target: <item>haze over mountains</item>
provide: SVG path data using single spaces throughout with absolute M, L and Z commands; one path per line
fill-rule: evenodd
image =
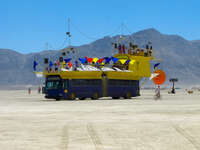
M 200 40 L 193 41 L 189 41 L 177 35 L 169 35 L 163 34 L 156 30 L 151 28 L 134 33 L 130 35 L 126 35 L 126 38 L 132 40 L 141 47 L 144 47 L 150 40 L 154 48 L 156 57 L 163 60 L 160 66 L 161 69 L 165 70 L 168 79 L 172 77 L 175 77 L 179 79 L 179 85 L 200 85 Z M 13 50 L 5 49 L 0 49 L 0 86 L 18 85 L 37 84 L 37 79 L 33 73 L 33 59 L 37 60 L 41 65 L 43 62 L 43 60 L 46 56 L 52 60 L 58 59 L 61 54 L 61 50 L 52 50 L 44 51 L 36 53 L 24 54 L 19 53 Z M 105 37 L 88 44 L 76 47 L 79 49 L 79 56 L 82 57 L 86 56 L 91 57 L 98 57 L 109 56 L 113 55 L 113 49 L 111 43 L 119 39 L 119 35 L 111 37 Z

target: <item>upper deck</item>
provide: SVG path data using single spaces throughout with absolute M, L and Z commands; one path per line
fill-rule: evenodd
M 123 48 L 124 47 L 120 48 L 117 47 L 118 53 L 111 57 L 117 59 L 115 63 L 114 60 L 110 70 L 105 71 L 103 68 L 108 66 L 102 63 L 99 63 L 97 67 L 96 62 L 98 62 L 99 61 L 93 62 L 86 62 L 85 64 L 95 67 L 99 68 L 94 71 L 95 70 L 80 70 L 76 69 L 72 71 L 66 70 L 62 70 L 63 64 L 65 62 L 59 62 L 61 63 L 61 67 L 60 71 L 56 70 L 57 71 L 52 71 L 46 70 L 48 71 L 44 72 L 45 76 L 54 75 L 58 75 L 63 79 L 102 79 L 104 75 L 105 76 L 109 79 L 131 80 L 139 80 L 144 77 L 149 77 L 151 76 L 150 63 L 151 60 L 154 60 L 154 57 L 152 55 L 152 48 L 147 47 L 146 50 L 141 49 L 137 48 L 138 47 L 133 45 L 128 48 L 126 48 L 126 46 L 124 51 Z M 92 58 L 88 58 L 86 59 L 90 59 Z

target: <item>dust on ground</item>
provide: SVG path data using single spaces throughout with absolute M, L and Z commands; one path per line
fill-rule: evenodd
M 162 96 L 162 100 L 155 101 L 153 98 L 154 92 L 151 90 L 143 90 L 140 97 L 133 98 L 128 100 L 123 99 L 119 100 L 113 100 L 109 98 L 105 98 L 98 100 L 90 100 L 60 101 L 50 100 L 44 99 L 42 94 L 37 94 L 36 90 L 29 96 L 27 91 L 20 90 L 16 91 L 0 91 L 0 148 L 3 150 L 133 150 L 200 150 L 200 92 L 197 91 L 192 94 L 189 94 L 181 90 L 177 90 L 177 94 L 173 95 L 168 94 L 167 91 L 161 91 Z

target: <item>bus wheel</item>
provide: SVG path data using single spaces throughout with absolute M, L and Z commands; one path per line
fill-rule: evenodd
M 81 97 L 78 99 L 83 100 L 85 99 L 85 97 Z
M 70 98 L 71 100 L 75 100 L 75 98 L 76 98 L 74 93 L 71 93 Z
M 112 97 L 112 99 L 119 99 L 119 97 Z
M 59 101 L 60 99 L 61 98 L 56 98 L 56 101 Z
M 131 99 L 131 93 L 129 92 L 127 92 L 125 97 L 123 98 L 127 99 Z
M 94 92 L 92 99 L 95 100 L 99 98 L 99 96 L 97 92 L 95 94 Z

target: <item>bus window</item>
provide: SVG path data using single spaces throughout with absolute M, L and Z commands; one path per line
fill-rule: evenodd
M 46 84 L 46 89 L 59 89 L 63 87 L 62 84 L 62 82 L 60 81 L 52 80 L 54 81 L 48 80 Z

